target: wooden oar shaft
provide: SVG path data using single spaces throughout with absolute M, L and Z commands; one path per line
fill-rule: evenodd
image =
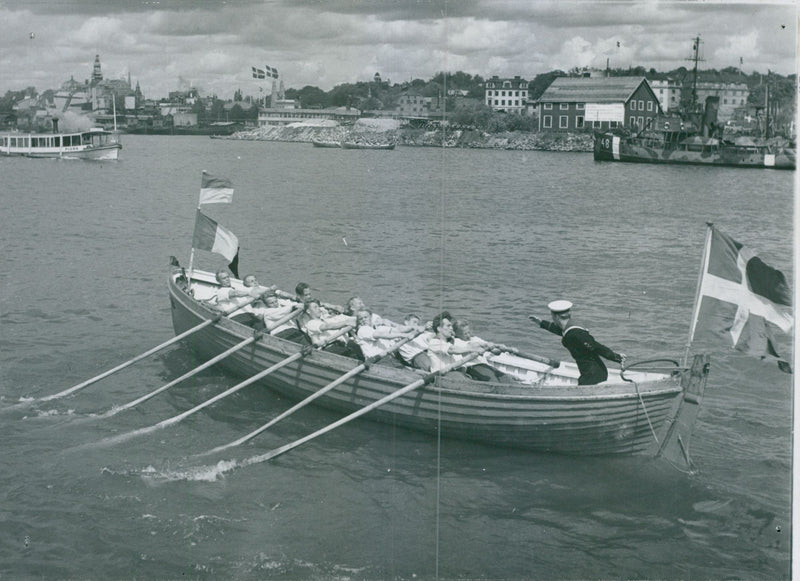
M 444 367 L 437 372 L 432 373 L 366 406 L 331 424 L 295 441 L 262 455 L 247 460 L 241 465 L 247 465 L 264 461 L 271 459 L 305 443 L 371 411 L 422 386 L 438 375 L 442 375 L 458 367 L 479 356 L 482 353 L 472 353 L 458 361 Z
M 310 403 L 352 377 L 367 369 L 367 363 L 362 363 L 318 390 L 262 426 L 246 435 L 234 441 L 211 450 L 205 454 L 215 453 L 233 447 L 240 445 L 255 437 L 274 425 Z M 383 351 L 375 357 L 375 361 L 381 359 L 394 352 L 400 347 L 419 335 L 417 334 L 404 338 L 396 343 L 390 348 Z
M 206 321 L 139 355 L 99 375 L 61 392 L 56 394 L 40 398 L 40 401 L 48 401 L 69 395 L 93 384 L 163 349 L 181 340 L 187 336 L 200 330 L 216 322 L 219 318 L 214 318 Z
M 532 354 L 525 353 L 518 350 L 509 351 L 509 352 L 520 357 L 542 363 L 552 367 L 557 367 L 560 362 L 556 359 L 552 359 Z
M 304 356 L 306 352 L 300 351 L 288 357 L 242 382 L 217 395 L 187 411 L 159 423 L 157 427 L 165 427 L 176 423 L 214 403 L 248 386 L 256 381 Z M 320 349 L 334 340 L 350 331 L 353 327 L 345 327 L 338 332 L 328 340 L 325 345 L 318 347 Z
M 237 344 L 220 354 L 207 361 L 178 378 L 155 390 L 147 394 L 116 409 L 115 413 L 135 406 L 146 401 L 179 383 L 180 383 L 213 365 L 237 351 L 254 342 L 260 338 L 260 336 L 253 336 Z
M 274 322 L 270 326 L 274 329 L 286 323 L 295 318 L 303 312 L 303 308 L 298 308 L 293 310 L 289 313 L 283 317 Z M 271 332 L 271 329 L 267 329 L 268 332 Z
M 165 427 L 176 423 L 214 403 L 234 393 L 273 372 L 289 364 L 303 356 L 303 352 L 299 352 L 294 354 L 238 384 L 187 411 L 159 423 L 157 427 Z
M 219 452 L 226 449 L 240 445 L 252 439 L 274 425 L 329 391 L 348 379 L 358 374 L 366 368 L 363 363 L 309 396 L 305 399 L 279 415 L 264 425 L 237 440 L 209 451 L 208 454 Z

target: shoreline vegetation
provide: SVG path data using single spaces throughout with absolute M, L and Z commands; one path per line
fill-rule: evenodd
M 373 119 L 360 119 L 351 127 L 322 123 L 315 124 L 295 123 L 278 126 L 269 126 L 238 132 L 228 136 L 214 136 L 215 139 L 295 142 L 334 142 L 351 141 L 359 143 L 392 143 L 405 146 L 514 150 L 531 150 L 577 152 L 593 152 L 593 137 L 592 133 L 558 132 L 548 131 L 538 132 L 516 131 L 491 133 L 473 129 L 448 129 L 443 133 L 441 128 L 422 128 L 400 127 L 396 120 Z

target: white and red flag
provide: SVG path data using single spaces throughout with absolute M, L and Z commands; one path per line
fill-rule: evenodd
M 198 209 L 196 215 L 196 220 L 193 237 L 193 248 L 217 253 L 223 256 L 230 262 L 234 262 L 237 257 L 239 247 L 238 238 L 232 233 L 204 214 Z
M 709 224 L 702 270 L 690 333 L 690 343 L 698 330 L 708 330 L 715 334 L 725 336 L 736 349 L 761 358 L 776 360 L 781 370 L 791 373 L 791 367 L 776 351 L 770 327 L 774 326 L 786 333 L 792 330 L 793 323 L 791 293 L 785 277 L 782 272 L 766 264 L 751 250 Z
M 231 203 L 234 190 L 232 184 L 228 179 L 211 175 L 205 171 L 202 171 L 201 186 L 199 204 L 220 203 Z

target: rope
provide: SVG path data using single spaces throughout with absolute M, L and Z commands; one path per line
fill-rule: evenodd
M 652 434 L 656 443 L 660 446 L 660 443 L 658 439 L 654 429 L 644 402 L 638 387 L 638 383 L 636 381 L 632 381 L 635 387 L 635 389 L 645 415 Z

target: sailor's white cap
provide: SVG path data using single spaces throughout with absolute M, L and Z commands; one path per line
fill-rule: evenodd
M 572 308 L 573 304 L 569 301 L 565 300 L 557 300 L 549 303 L 548 306 L 551 312 L 558 314 L 559 313 L 563 313 L 568 311 Z

